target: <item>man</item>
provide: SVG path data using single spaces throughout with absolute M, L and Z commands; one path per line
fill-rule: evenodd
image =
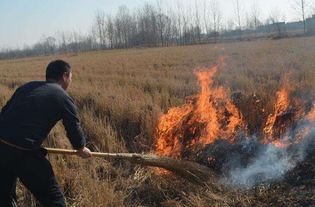
M 17 177 L 26 186 L 39 201 L 42 205 L 50 207 L 64 207 L 65 203 L 63 195 L 57 183 L 50 163 L 44 156 L 48 153 L 41 146 L 42 142 L 46 139 L 50 131 L 59 120 L 62 120 L 69 139 L 74 149 L 78 149 L 78 155 L 84 158 L 92 157 L 89 149 L 85 147 L 86 141 L 78 118 L 77 111 L 73 101 L 66 92 L 72 80 L 72 72 L 69 64 L 61 60 L 52 61 L 47 67 L 46 72 L 46 81 L 36 81 L 30 82 L 18 88 L 8 102 L 2 109 L 0 116 L 0 207 L 16 206 L 16 196 L 15 192 Z

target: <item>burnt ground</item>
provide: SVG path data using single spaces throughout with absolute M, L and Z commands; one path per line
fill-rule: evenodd
M 299 163 L 280 180 L 270 183 L 264 183 L 246 190 L 236 190 L 235 195 L 249 200 L 247 206 L 260 206 L 291 207 L 302 207 L 315 206 L 315 143 L 310 143 L 305 160 Z M 230 144 L 224 140 L 220 140 L 215 143 L 208 146 L 206 150 L 197 154 L 196 161 L 210 168 L 219 175 L 223 175 L 227 171 L 228 166 L 225 165 L 231 157 L 235 158 L 239 155 L 238 164 L 246 165 L 251 157 L 257 153 L 257 148 L 261 148 L 261 146 L 258 142 L 254 141 L 247 143 L 245 148 L 241 141 L 236 144 Z M 244 206 L 243 202 L 232 201 L 231 206 Z M 231 190 L 228 186 L 227 191 Z
M 254 188 L 243 193 L 249 196 L 251 199 L 252 206 L 265 206 L 288 207 L 309 207 L 315 206 L 315 149 L 313 146 L 312 149 L 309 153 L 304 161 L 296 166 L 295 168 L 286 175 L 284 179 L 269 185 L 265 185 L 257 186 Z

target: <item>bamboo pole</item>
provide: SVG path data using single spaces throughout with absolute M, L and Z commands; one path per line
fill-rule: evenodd
M 194 162 L 181 160 L 177 160 L 167 157 L 163 156 L 159 156 L 152 154 L 123 153 L 110 153 L 92 152 L 92 156 L 95 157 L 103 158 L 107 159 L 126 160 L 132 163 L 139 164 L 145 166 L 151 166 L 156 167 L 163 168 L 172 172 L 188 180 L 199 183 L 204 183 L 208 181 L 214 181 L 216 178 L 215 174 L 207 167 Z M 71 150 L 51 148 L 46 148 L 47 152 L 51 154 L 76 155 L 78 154 L 77 150 Z

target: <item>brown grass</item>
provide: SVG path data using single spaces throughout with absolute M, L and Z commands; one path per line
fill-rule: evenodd
M 273 41 L 269 40 L 253 42 L 233 43 L 224 45 L 225 51 L 217 50 L 214 45 L 207 45 L 146 49 L 116 50 L 84 53 L 77 55 L 65 55 L 0 61 L 0 107 L 2 107 L 18 86 L 28 81 L 43 79 L 46 65 L 52 60 L 59 58 L 66 60 L 73 66 L 74 80 L 69 92 L 76 102 L 79 108 L 83 127 L 88 139 L 88 144 L 93 150 L 108 152 L 145 152 L 152 151 L 154 142 L 152 137 L 159 115 L 166 112 L 170 107 L 184 103 L 186 96 L 197 94 L 199 89 L 196 79 L 192 72 L 196 69 L 214 64 L 219 56 L 227 55 L 226 65 L 217 78 L 217 84 L 228 85 L 233 92 L 241 92 L 242 96 L 240 108 L 255 129 L 272 110 L 276 92 L 281 84 L 281 79 L 286 72 L 291 71 L 291 83 L 296 89 L 293 96 L 300 97 L 314 98 L 315 78 L 314 63 L 315 43 L 314 38 L 301 38 Z M 159 175 L 149 168 L 144 168 L 121 162 L 109 162 L 99 159 L 82 160 L 78 158 L 50 155 L 50 159 L 67 200 L 68 206 L 197 206 L 248 206 L 259 205 L 258 200 L 252 198 L 268 196 L 267 191 L 244 195 L 233 191 L 194 185 L 172 175 Z M 45 144 L 51 147 L 70 147 L 61 124 L 57 125 Z M 247 101 L 254 94 L 260 96 L 267 112 L 259 117 L 254 113 L 249 113 Z M 20 198 L 19 202 L 21 206 L 36 206 L 33 198 L 21 186 L 19 190 Z

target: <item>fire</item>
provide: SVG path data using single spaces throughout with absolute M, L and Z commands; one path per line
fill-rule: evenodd
M 212 98 L 214 98 L 213 94 L 220 95 L 222 94 L 222 92 L 217 93 L 213 93 L 211 90 L 211 86 L 213 85 L 213 79 L 212 79 L 214 75 L 217 71 L 217 66 L 214 67 L 208 71 L 202 71 L 196 72 L 196 77 L 197 75 L 201 88 L 201 92 L 198 99 L 197 108 L 196 112 L 199 116 L 197 121 L 203 123 L 207 123 L 206 126 L 206 131 L 202 134 L 201 135 L 200 142 L 204 144 L 208 144 L 211 143 L 217 138 L 219 130 L 219 125 L 215 107 L 214 106 L 213 101 L 208 101 Z
M 309 122 L 315 122 L 315 101 L 312 106 L 312 108 L 310 112 L 306 115 L 305 119 Z
M 191 104 L 186 104 L 185 106 L 179 107 L 174 108 L 168 111 L 168 114 L 161 117 L 159 121 L 159 126 L 158 124 L 157 130 L 160 135 L 159 139 L 157 139 L 156 150 L 157 154 L 165 155 L 170 156 L 175 158 L 179 158 L 183 150 L 183 144 L 182 146 L 183 136 L 183 131 L 178 127 L 182 125 L 181 124 L 193 110 L 193 108 Z
M 300 142 L 311 133 L 312 124 L 315 122 L 315 103 L 313 103 L 312 108 L 305 116 L 304 119 L 304 127 L 303 127 L 299 130 L 298 130 L 296 138 L 295 143 L 299 143 Z
M 179 158 L 184 154 L 188 154 L 192 151 L 197 151 L 212 143 L 218 139 L 225 139 L 232 143 L 234 142 L 234 139 L 238 130 L 245 127 L 242 116 L 240 112 L 230 99 L 230 91 L 222 87 L 218 87 L 214 86 L 214 77 L 218 71 L 218 67 L 223 65 L 224 61 L 224 57 L 219 59 L 220 64 L 216 65 L 209 69 L 203 69 L 195 72 L 199 82 L 201 90 L 196 100 L 193 100 L 183 106 L 170 109 L 167 114 L 163 115 L 160 117 L 156 132 L 156 152 L 160 155 L 170 156 L 174 158 Z
M 202 69 L 195 72 L 201 90 L 198 95 L 189 97 L 184 105 L 172 108 L 165 114 L 160 117 L 155 133 L 156 153 L 160 155 L 167 156 L 177 159 L 193 160 L 209 167 L 216 173 L 221 173 L 225 180 L 233 184 L 249 186 L 272 181 L 279 178 L 303 161 L 305 153 L 314 133 L 315 111 L 315 102 L 311 105 L 309 101 L 294 97 L 294 88 L 289 83 L 289 76 L 285 75 L 279 90 L 275 93 L 276 98 L 272 112 L 266 117 L 268 109 L 264 107 L 265 101 L 258 95 L 244 95 L 239 92 L 232 95 L 230 89 L 216 84 L 216 76 L 224 64 L 224 58 L 220 58 L 219 63 L 208 69 Z M 159 169 L 156 171 L 161 174 L 170 174 L 167 171 Z M 240 109 L 249 111 L 244 111 L 244 117 Z M 245 102 L 247 108 L 243 107 Z
M 156 153 L 160 155 L 169 156 L 178 159 L 194 159 L 200 155 L 202 159 L 209 163 L 217 162 L 218 157 L 212 157 L 206 154 L 201 153 L 210 149 L 215 151 L 217 148 L 210 148 L 220 142 L 238 147 L 239 140 L 250 139 L 248 125 L 237 105 L 231 99 L 231 94 L 230 89 L 215 84 L 215 77 L 218 73 L 219 69 L 224 65 L 225 57 L 219 58 L 219 63 L 208 69 L 202 69 L 195 72 L 200 88 L 200 92 L 197 96 L 189 98 L 186 104 L 182 106 L 172 108 L 165 114 L 160 117 L 156 130 L 155 136 L 156 140 Z M 282 86 L 276 94 L 276 99 L 273 113 L 268 116 L 266 121 L 262 126 L 262 132 L 254 132 L 259 135 L 258 140 L 261 145 L 271 144 L 279 148 L 286 148 L 293 144 L 299 144 L 303 139 L 309 135 L 312 129 L 312 125 L 315 121 L 315 101 L 310 110 L 306 110 L 306 101 L 294 100 L 291 98 L 293 89 L 289 83 L 289 75 L 285 75 L 282 82 Z M 261 100 L 257 99 L 254 104 L 260 104 Z
M 289 146 L 289 143 L 285 143 L 284 141 L 280 140 L 276 140 L 272 142 L 273 145 L 279 148 L 285 148 Z
M 309 123 L 315 122 L 315 112 L 314 103 L 312 110 L 307 113 L 304 112 L 303 107 L 303 102 L 295 100 L 295 102 L 290 99 L 290 94 L 293 90 L 292 87 L 289 87 L 289 74 L 284 76 L 284 80 L 281 89 L 277 93 L 277 98 L 274 110 L 275 110 L 274 114 L 270 114 L 264 127 L 263 131 L 265 135 L 263 142 L 265 144 L 271 143 L 277 147 L 281 148 L 285 148 L 293 144 L 297 144 L 301 142 L 310 132 L 310 128 Z M 305 123 L 301 126 L 297 126 L 299 122 Z M 306 121 L 309 124 L 305 124 Z M 293 128 L 298 128 L 294 130 Z
M 264 143 L 268 143 L 278 139 L 280 138 L 280 134 L 285 130 L 286 125 L 281 121 L 281 117 L 285 115 L 285 114 L 288 110 L 289 106 L 289 92 L 287 88 L 283 87 L 277 93 L 277 97 L 274 114 L 269 115 L 267 121 L 263 130 L 265 134 L 266 138 L 264 142 Z

